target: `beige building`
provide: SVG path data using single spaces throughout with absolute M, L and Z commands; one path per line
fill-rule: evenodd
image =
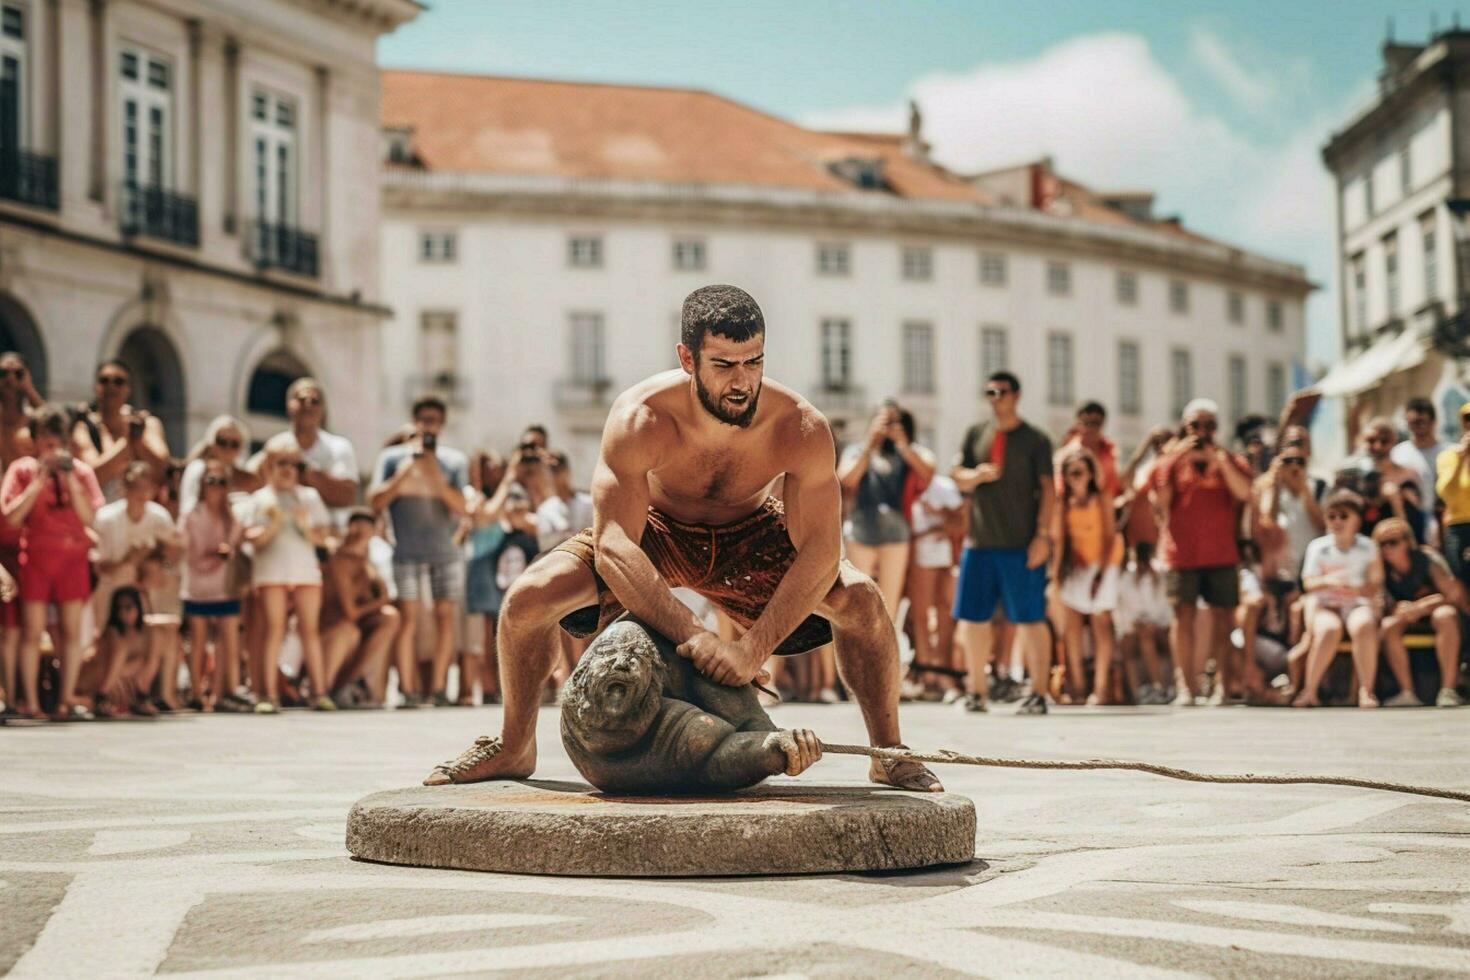
M 328 388 L 332 427 L 361 442 L 377 437 L 378 326 L 387 314 L 378 291 L 378 87 L 375 40 L 421 11 L 413 0 L 0 0 L 0 348 L 23 351 L 51 399 L 89 400 L 95 363 L 119 357 L 134 369 L 134 401 L 162 417 L 174 452 L 181 453 L 217 412 L 240 414 L 255 422 L 257 438 L 282 425 L 284 387 L 301 373 L 319 374 Z
M 692 288 L 715 281 L 739 284 L 758 299 L 767 318 L 767 374 L 802 391 L 854 436 L 874 404 L 891 394 L 915 411 L 923 439 L 947 456 L 984 411 L 983 379 L 992 369 L 1010 368 L 1024 379 L 1026 415 L 1059 433 L 1079 400 L 1097 398 L 1112 408 L 1111 432 L 1127 445 L 1197 395 L 1213 395 L 1232 416 L 1278 410 L 1303 347 L 1303 299 L 1311 288 L 1299 265 L 1268 259 L 1206 238 L 1152 214 L 1149 194 L 1100 195 L 1057 175 L 1045 161 L 966 179 L 931 163 L 920 131 L 886 137 L 812 131 L 708 92 L 386 70 L 382 78 L 386 163 L 381 250 L 383 295 L 395 312 L 384 328 L 384 373 L 400 414 L 416 394 L 437 389 L 452 400 L 451 437 L 463 446 L 506 449 L 525 423 L 542 421 L 587 479 L 608 404 L 622 388 L 655 371 L 675 367 L 679 303 Z
M 1326 394 L 1346 398 L 1349 436 L 1371 415 L 1397 413 L 1410 396 L 1429 396 L 1438 404 L 1445 437 L 1458 438 L 1457 407 L 1469 398 L 1460 363 L 1447 353 L 1467 332 L 1463 299 L 1466 286 L 1457 241 L 1462 233 L 1470 186 L 1470 34 L 1456 30 L 1440 34 L 1425 45 L 1385 44 L 1377 97 L 1328 140 L 1322 155 L 1336 182 L 1342 356 L 1317 386 Z

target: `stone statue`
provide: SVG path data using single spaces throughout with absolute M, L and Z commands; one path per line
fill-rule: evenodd
M 700 675 L 690 662 L 676 654 L 674 644 L 637 620 L 627 616 L 610 625 L 587 650 L 563 690 L 561 718 L 562 743 L 576 768 L 593 786 L 608 793 L 661 794 L 729 791 L 751 786 L 774 774 L 798 775 L 821 757 L 820 743 L 810 730 L 778 730 L 759 703 L 754 686 L 728 687 Z

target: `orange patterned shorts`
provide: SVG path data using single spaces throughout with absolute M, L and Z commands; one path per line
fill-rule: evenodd
M 787 533 L 782 502 L 768 497 L 754 513 L 733 523 L 715 526 L 680 522 L 651 507 L 640 546 L 669 587 L 686 587 L 706 598 L 746 629 L 759 617 L 797 555 Z M 586 637 L 599 632 L 625 611 L 595 569 L 595 549 L 592 529 L 586 529 L 554 548 L 583 560 L 595 576 L 599 599 L 597 607 L 589 606 L 562 618 L 561 625 L 571 636 Z M 802 653 L 833 641 L 828 620 L 812 614 L 774 651 L 782 655 Z

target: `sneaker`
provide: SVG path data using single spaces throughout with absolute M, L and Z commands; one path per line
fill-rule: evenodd
M 1460 707 L 1465 705 L 1465 700 L 1457 691 L 1451 688 L 1441 688 L 1438 693 L 1435 703 L 1437 707 Z
M 988 713 L 988 706 L 985 700 L 978 695 L 972 693 L 965 695 L 957 700 L 961 710 L 967 713 Z
M 431 702 L 434 707 L 452 707 L 453 703 L 445 692 L 440 692 L 432 695 Z
M 1411 689 L 1403 689 L 1383 702 L 1383 706 L 1388 708 L 1409 707 L 1420 707 L 1424 704 Z
M 942 703 L 946 705 L 952 704 L 960 700 L 964 695 L 960 688 L 950 688 L 944 691 L 942 698 Z
M 415 693 L 402 694 L 400 703 L 398 707 L 404 709 L 418 709 L 424 705 L 424 700 L 423 696 Z
M 267 715 L 273 715 L 278 714 L 279 710 L 275 704 L 268 700 L 260 700 L 254 705 L 253 710 L 254 714 Z
M 819 693 L 817 698 L 818 702 L 826 704 L 835 704 L 840 703 L 840 699 L 835 690 L 831 688 L 823 688 Z
M 338 710 L 337 705 L 333 702 L 331 698 L 324 695 L 315 699 L 311 706 L 313 710 L 320 711 L 334 711 Z
M 1048 706 L 1044 696 L 1037 694 L 1033 694 L 1024 700 L 1017 709 L 1016 714 L 1021 715 L 1044 715 L 1048 713 Z

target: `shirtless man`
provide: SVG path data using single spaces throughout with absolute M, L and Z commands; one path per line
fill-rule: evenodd
M 127 403 L 131 393 L 131 370 L 120 360 L 108 360 L 99 365 L 94 376 L 94 395 L 96 407 L 86 418 L 77 420 L 71 433 L 71 454 L 91 466 L 108 502 L 119 499 L 123 496 L 122 475 L 132 461 L 145 461 L 153 467 L 155 478 L 162 479 L 170 457 L 163 427 L 159 419 Z
M 873 746 L 899 746 L 899 666 L 894 628 L 876 584 L 840 558 L 840 496 L 832 437 L 826 419 L 802 397 L 778 383 L 763 384 L 764 319 L 754 299 L 738 288 L 722 285 L 699 288 L 683 301 L 680 371 L 662 372 L 627 389 L 611 407 L 593 483 L 594 525 L 541 557 L 517 579 L 504 600 L 498 635 L 505 709 L 501 737 L 479 739 L 458 758 L 435 768 L 426 785 L 531 776 L 536 766 L 535 722 L 543 684 L 556 662 L 558 625 L 579 636 L 604 627 L 625 608 L 665 636 L 706 676 L 733 687 L 751 683 L 771 653 L 797 653 L 834 641 L 844 680 L 858 701 Z M 741 638 L 730 642 L 705 629 L 670 590 L 691 587 L 747 629 Z M 873 760 L 869 778 L 907 790 L 942 791 L 933 773 L 917 763 Z M 770 490 L 784 476 L 784 508 Z

